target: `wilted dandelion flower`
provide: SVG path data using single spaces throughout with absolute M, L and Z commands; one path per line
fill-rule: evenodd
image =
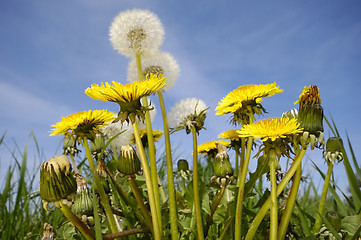
M 151 74 L 157 75 L 161 75 L 167 79 L 167 84 L 161 89 L 166 91 L 170 89 L 178 78 L 179 76 L 179 66 L 176 61 L 170 53 L 164 52 L 156 51 L 152 51 L 146 53 L 142 58 L 141 64 L 142 64 L 143 77 L 145 80 L 147 76 Z M 137 59 L 133 59 L 128 66 L 128 81 L 132 82 L 138 80 L 138 72 L 136 60 Z
M 114 19 L 110 27 L 110 40 L 115 50 L 117 50 L 122 54 L 129 57 L 134 56 L 137 54 L 141 54 L 144 50 L 158 49 L 163 42 L 164 34 L 164 30 L 161 22 L 157 16 L 153 13 L 147 10 L 133 9 L 134 10 L 129 10 L 119 13 Z
M 227 94 L 218 104 L 216 108 L 216 115 L 223 115 L 229 113 L 233 113 L 234 115 L 232 119 L 232 124 L 247 124 L 250 122 L 250 118 L 253 118 L 254 114 L 260 115 L 266 112 L 261 103 L 264 97 L 272 96 L 276 93 L 283 92 L 276 83 L 271 84 L 265 84 L 253 85 L 255 84 L 241 86 Z
M 185 129 L 188 135 L 191 131 L 191 128 L 194 127 L 198 133 L 203 127 L 206 116 L 206 112 L 208 108 L 205 103 L 201 100 L 196 98 L 189 98 L 180 101 L 172 108 L 168 118 L 169 126 L 172 128 L 173 132 L 178 130 Z
M 132 123 L 135 121 L 135 117 L 138 116 L 142 121 L 144 118 L 144 111 L 151 110 L 147 107 L 141 105 L 140 99 L 143 97 L 148 96 L 157 91 L 163 87 L 165 83 L 165 78 L 151 74 L 147 80 L 139 82 L 139 81 L 134 82 L 123 85 L 123 84 L 113 81 L 112 85 L 108 83 L 101 83 L 101 85 L 95 84 L 85 90 L 86 94 L 93 99 L 118 103 L 120 107 L 120 111 L 116 120 L 121 120 L 121 123 L 125 121 L 129 122 L 129 118 Z
M 101 133 L 101 128 L 107 125 L 114 120 L 114 112 L 107 112 L 107 110 L 88 110 L 90 111 L 85 111 L 72 114 L 64 118 L 64 116 L 60 122 L 50 126 L 52 127 L 50 136 L 65 134 L 69 134 L 74 135 L 78 137 L 86 137 L 90 139 L 94 138 L 96 133 Z

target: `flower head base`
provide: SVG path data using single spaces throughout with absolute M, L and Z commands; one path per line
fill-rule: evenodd
M 91 142 L 90 146 L 90 150 L 93 155 L 97 155 L 101 153 L 105 146 L 104 137 L 101 133 L 97 133 L 94 138 Z
M 206 117 L 206 113 L 208 109 L 206 105 L 202 100 L 195 98 L 187 98 L 189 99 L 182 100 L 173 107 L 169 115 L 169 125 L 171 126 L 172 132 L 178 131 L 184 129 L 185 129 L 187 134 L 191 133 L 191 129 L 193 126 L 198 134 L 201 129 L 205 129 L 203 125 Z
M 139 133 L 141 141 L 144 147 L 148 147 L 148 140 L 147 129 L 141 128 L 143 129 L 139 129 Z M 154 142 L 156 142 L 160 139 L 163 134 L 163 131 L 157 130 L 153 130 L 153 136 Z M 135 138 L 133 133 L 133 136 L 130 142 L 135 144 Z
M 217 182 L 221 187 L 225 187 L 232 179 L 231 177 L 232 177 L 234 172 L 230 162 L 229 161 L 229 157 L 227 153 L 226 148 L 225 146 L 219 143 L 216 143 L 217 153 L 213 162 L 215 176 L 212 177 L 212 180 Z
M 123 174 L 127 176 L 134 177 L 134 175 L 141 171 L 141 164 L 139 159 L 136 153 L 131 145 L 126 145 L 122 147 L 121 146 L 120 155 L 118 161 L 118 170 Z
M 119 51 L 122 54 L 129 57 L 134 56 L 137 54 L 142 54 L 144 50 L 148 50 L 157 49 L 163 42 L 164 34 L 164 30 L 162 24 L 157 16 L 153 13 L 146 10 L 134 9 L 123 12 L 116 16 L 111 25 L 110 30 L 110 39 L 113 45 L 114 49 Z
M 167 84 L 161 89 L 165 91 L 170 89 L 178 78 L 179 76 L 179 66 L 173 56 L 166 52 L 152 51 L 142 56 L 142 60 L 143 78 L 147 79 L 151 74 L 165 77 L 167 80 Z M 128 70 L 128 81 L 132 82 L 138 80 L 138 71 L 137 66 L 136 59 L 134 59 L 129 63 Z
M 74 155 L 80 152 L 82 150 L 79 150 L 76 146 L 76 139 L 70 134 L 66 134 L 68 133 L 64 134 L 63 147 L 63 153 L 64 155 L 68 155 L 70 154 Z
M 152 109 L 141 105 L 140 100 L 143 97 L 148 96 L 157 91 L 163 87 L 165 83 L 165 78 L 151 74 L 145 81 L 129 83 L 124 85 L 120 83 L 113 81 L 112 85 L 108 83 L 101 83 L 101 85 L 94 84 L 89 88 L 86 89 L 85 92 L 88 96 L 94 99 L 98 100 L 114 102 L 118 103 L 120 107 L 118 117 L 115 121 L 121 120 L 122 124 L 125 121 L 129 122 L 129 120 L 133 123 L 138 116 L 142 121 L 144 118 L 144 112 Z
M 114 112 L 107 112 L 107 110 L 88 110 L 90 111 L 79 112 L 68 116 L 64 118 L 59 122 L 52 126 L 51 132 L 50 136 L 65 134 L 66 135 L 75 135 L 77 139 L 79 136 L 80 138 L 85 137 L 92 140 L 95 136 L 95 134 L 101 132 L 101 127 L 103 127 L 110 123 L 114 118 Z
M 304 146 L 308 143 L 312 144 L 311 145 L 311 149 L 313 150 L 315 146 L 320 147 L 324 145 L 323 124 L 323 109 L 321 105 L 321 100 L 319 94 L 318 87 L 314 85 L 310 85 L 312 86 L 305 87 L 303 91 L 299 97 L 299 100 L 295 102 L 295 104 L 299 103 L 299 109 L 298 118 L 301 124 L 301 126 L 304 130 L 304 134 L 301 138 L 301 145 Z
M 340 163 L 343 159 L 343 152 L 342 154 L 343 147 L 343 143 L 341 138 L 337 137 L 330 137 L 327 141 L 326 145 L 326 149 L 323 153 L 323 155 L 328 164 L 334 164 L 336 160 Z
M 219 144 L 226 147 L 229 147 L 231 143 L 227 141 L 223 140 L 217 140 L 213 141 L 209 141 L 202 144 L 198 146 L 197 151 L 198 149 L 198 154 L 202 154 L 206 155 L 211 158 L 214 158 L 218 152 L 218 147 L 217 147 Z
M 276 93 L 283 92 L 276 83 L 271 84 L 247 85 L 241 86 L 226 95 L 218 104 L 216 108 L 216 115 L 223 115 L 229 113 L 233 113 L 232 124 L 248 124 L 255 114 L 260 115 L 266 112 L 261 103 L 264 97 L 272 96 Z
M 293 134 L 302 133 L 302 129 L 300 127 L 300 123 L 295 118 L 289 119 L 288 117 L 284 117 L 278 118 L 276 117 L 257 121 L 257 122 L 245 125 L 238 131 L 240 137 L 247 137 L 260 138 L 264 144 L 265 148 L 258 151 L 264 150 L 265 154 L 272 148 L 274 148 L 278 157 L 282 154 L 288 155 L 290 148 L 288 144 Z
M 60 156 L 56 156 L 43 163 L 40 170 L 40 195 L 43 200 L 50 202 L 56 202 L 66 198 L 75 192 L 77 188 L 76 181 L 72 174 L 72 170 L 71 165 L 68 159 L 65 155 Z
M 178 171 L 176 172 L 177 178 L 177 179 L 182 178 L 186 180 L 188 180 L 190 178 L 191 174 L 191 170 L 189 170 L 189 166 L 188 161 L 184 159 L 179 159 L 177 163 Z

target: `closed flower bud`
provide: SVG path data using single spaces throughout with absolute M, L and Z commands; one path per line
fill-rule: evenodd
M 341 228 L 341 219 L 337 213 L 335 212 L 327 212 L 326 215 L 326 219 L 330 222 L 337 232 L 340 232 Z
M 177 163 L 178 171 L 184 170 L 182 171 L 189 170 L 189 166 L 188 161 L 184 159 L 180 159 Z
M 75 192 L 77 188 L 76 181 L 72 174 L 72 170 L 71 165 L 68 159 L 65 155 L 60 156 L 56 156 L 43 163 L 40 170 L 40 195 L 43 200 L 50 202 L 56 202 L 67 197 Z
M 79 152 L 80 152 L 80 150 L 76 148 L 76 142 L 73 136 L 72 136 L 68 134 L 64 134 L 63 147 L 63 154 L 66 155 L 71 154 L 73 155 Z
M 333 164 L 335 163 L 335 160 L 339 160 L 337 161 L 340 162 L 343 160 L 343 152 L 342 154 L 343 144 L 342 139 L 338 137 L 330 137 L 327 141 L 326 145 L 326 149 L 323 153 L 324 156 L 326 161 Z
M 104 140 L 104 139 L 103 135 L 98 133 L 99 134 L 96 134 L 93 140 L 94 141 L 91 141 L 90 151 L 94 154 L 100 153 L 103 149 L 105 145 Z
M 73 205 L 72 206 L 72 211 L 76 214 L 81 216 L 82 215 L 93 215 L 93 202 L 89 195 L 89 193 L 87 189 L 83 189 L 82 191 L 78 191 L 76 195 L 75 196 L 75 200 Z
M 120 152 L 120 154 L 118 160 L 118 169 L 122 174 L 127 175 L 133 175 L 137 173 L 141 170 L 141 163 L 132 146 L 128 144 L 129 145 L 122 146 Z
M 228 176 L 229 177 L 233 175 L 233 169 L 229 161 L 229 157 L 226 151 L 226 148 L 221 144 L 216 144 L 217 146 L 218 152 L 215 158 L 214 165 L 214 172 L 216 177 L 218 177 L 223 178 Z

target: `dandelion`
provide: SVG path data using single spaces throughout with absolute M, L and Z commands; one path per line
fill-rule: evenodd
M 147 80 L 139 82 L 138 81 L 130 83 L 124 85 L 120 83 L 113 81 L 112 85 L 108 83 L 101 83 L 101 85 L 95 84 L 85 90 L 86 94 L 93 99 L 118 103 L 120 107 L 120 111 L 116 120 L 116 121 L 121 120 L 122 124 L 125 121 L 129 122 L 129 120 L 133 123 L 138 116 L 142 120 L 144 120 L 144 112 L 152 109 L 141 105 L 140 99 L 143 97 L 148 96 L 157 91 L 163 87 L 165 83 L 165 78 L 151 74 Z
M 141 63 L 142 67 L 143 77 L 145 79 L 151 74 L 165 77 L 167 80 L 167 84 L 161 89 L 165 91 L 170 89 L 178 78 L 179 76 L 179 66 L 176 61 L 172 55 L 166 52 L 155 51 L 151 51 L 142 56 L 142 60 Z M 136 59 L 133 59 L 128 66 L 128 81 L 131 82 L 138 80 L 138 71 Z
M 272 83 L 274 84 L 245 85 L 238 88 L 232 91 L 225 96 L 218 104 L 216 108 L 216 115 L 222 115 L 230 113 L 234 113 L 232 120 L 231 120 L 233 124 L 246 124 L 250 123 L 250 119 L 253 119 L 254 114 L 261 115 L 266 112 L 261 103 L 264 97 L 272 96 L 276 93 L 283 92 L 276 83 Z
M 109 33 L 111 42 L 115 50 L 117 50 L 122 54 L 129 57 L 133 56 L 136 54 L 141 54 L 145 50 L 158 49 L 163 42 L 164 34 L 164 30 L 161 22 L 157 16 L 153 13 L 147 10 L 134 9 L 119 13 L 114 19 L 110 27 Z
M 101 133 L 101 128 L 105 126 L 111 122 L 114 118 L 114 113 L 106 110 L 88 110 L 90 111 L 85 111 L 72 114 L 64 118 L 64 116 L 60 122 L 50 126 L 52 127 L 50 136 L 65 134 L 75 135 L 77 137 L 85 137 L 89 139 L 93 139 L 97 133 Z
M 218 151 L 218 144 L 220 144 L 223 146 L 228 147 L 230 146 L 230 142 L 223 140 L 217 140 L 213 141 L 209 141 L 202 144 L 198 146 L 198 154 L 202 154 L 206 155 L 210 158 L 214 158 L 216 155 Z
M 138 130 L 140 131 L 139 132 L 140 138 L 144 147 L 148 147 L 148 140 L 147 129 L 142 128 Z M 154 143 L 155 142 L 156 142 L 160 139 L 163 134 L 163 131 L 157 130 L 152 130 L 153 134 Z M 130 142 L 135 144 L 135 138 L 134 133 Z
M 205 103 L 201 100 L 196 98 L 189 98 L 180 101 L 172 108 L 169 117 L 169 124 L 173 131 L 177 131 L 183 129 L 185 129 L 188 135 L 191 131 L 191 127 L 195 127 L 196 131 L 199 132 L 203 127 L 206 116 L 206 112 L 208 108 Z
M 295 104 L 299 103 L 298 118 L 301 124 L 301 126 L 304 130 L 303 134 L 300 140 L 301 145 L 305 147 L 307 143 L 310 143 L 312 151 L 316 147 L 320 147 L 324 145 L 323 124 L 323 109 L 321 105 L 321 99 L 319 95 L 319 91 L 318 86 L 312 85 L 308 87 L 304 87 L 304 89 L 299 97 L 299 100 L 294 103 Z

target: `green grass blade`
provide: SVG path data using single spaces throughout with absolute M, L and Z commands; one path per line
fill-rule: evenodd
M 323 222 L 327 228 L 333 235 L 337 240 L 342 240 L 342 239 L 338 234 L 338 233 L 331 223 L 323 216 L 318 212 L 316 213 L 321 216 Z
M 347 139 L 349 147 L 353 162 L 354 166 L 355 167 L 358 178 L 359 179 L 361 180 L 361 171 L 360 167 L 357 162 L 352 146 L 349 138 L 347 134 L 345 135 L 347 135 Z
M 311 236 L 311 230 L 308 224 L 305 216 L 304 211 L 300 206 L 298 202 L 296 200 L 296 207 L 298 208 L 299 212 L 299 217 L 301 224 L 301 228 L 302 228 L 305 235 L 306 236 Z

